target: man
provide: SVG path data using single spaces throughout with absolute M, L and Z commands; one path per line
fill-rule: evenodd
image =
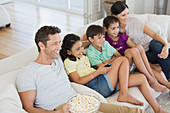
M 59 34 L 61 30 L 57 27 L 48 26 L 44 26 L 38 30 L 35 37 L 35 41 L 38 48 L 39 54 L 37 59 L 33 62 L 27 66 L 23 68 L 16 80 L 17 85 L 19 94 L 23 105 L 23 107 L 26 111 L 32 113 L 30 112 L 52 113 L 50 112 L 56 113 L 63 112 L 67 113 L 69 107 L 70 106 L 66 105 L 61 109 L 57 111 L 47 111 L 50 110 L 54 110 L 54 108 L 66 102 L 70 96 L 76 93 L 74 89 L 71 86 L 67 76 L 64 69 L 63 64 L 60 58 L 59 57 L 59 53 L 61 48 L 60 44 L 61 40 Z
M 75 90 L 72 87 L 65 72 L 63 64 L 59 56 L 59 53 L 61 49 L 61 45 L 60 44 L 61 40 L 59 35 L 60 31 L 61 30 L 57 27 L 49 26 L 42 26 L 37 32 L 35 37 L 35 41 L 39 52 L 38 58 L 27 66 L 22 69 L 20 73 L 17 77 L 16 83 L 18 88 L 18 90 L 23 106 L 23 107 L 27 112 L 32 113 L 69 113 L 68 108 L 70 108 L 70 105 L 63 105 L 72 95 L 76 94 Z M 124 112 L 137 113 L 142 113 L 143 111 L 137 108 L 133 108 L 129 109 L 128 107 L 119 106 L 108 104 L 106 104 L 102 103 L 100 109 L 101 112 L 108 113 L 114 113 L 112 112 L 120 113 Z M 53 110 L 56 108 L 58 110 Z

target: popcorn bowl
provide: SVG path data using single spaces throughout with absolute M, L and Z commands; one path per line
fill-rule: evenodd
M 72 113 L 97 113 L 98 110 L 100 106 L 100 101 L 98 97 L 98 96 L 93 93 L 87 92 L 83 92 L 78 94 L 77 94 L 73 96 L 69 99 L 67 103 L 71 105 L 71 108 L 68 110 Z

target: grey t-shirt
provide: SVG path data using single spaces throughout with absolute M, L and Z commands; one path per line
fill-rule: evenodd
M 35 107 L 42 108 L 48 110 L 52 110 L 56 107 L 66 102 L 70 97 L 76 93 L 75 91 L 70 84 L 70 82 L 67 75 L 66 74 L 64 69 L 63 64 L 60 58 L 52 61 L 54 62 L 50 65 L 44 65 L 33 62 L 27 66 L 22 69 L 20 73 L 17 77 L 16 83 L 18 88 L 18 92 L 22 92 L 30 90 L 36 90 L 36 98 L 34 104 Z

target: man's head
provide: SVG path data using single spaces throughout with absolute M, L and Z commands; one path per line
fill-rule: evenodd
M 92 25 L 90 26 L 89 26 L 86 32 L 87 39 L 90 41 L 95 48 L 102 47 L 105 41 L 105 37 L 103 36 L 105 36 L 105 32 L 103 28 L 101 26 L 97 25 Z
M 38 48 L 39 53 L 40 52 L 44 52 L 50 59 L 58 58 L 59 56 L 59 51 L 61 50 L 61 46 L 60 44 L 61 40 L 59 34 L 61 31 L 58 27 L 52 26 L 44 26 L 40 28 L 37 32 L 35 38 L 35 42 Z

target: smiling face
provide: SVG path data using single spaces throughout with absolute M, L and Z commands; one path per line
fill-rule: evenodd
M 106 31 L 109 37 L 114 38 L 118 36 L 119 30 L 119 23 L 117 22 L 113 22 L 115 23 L 111 23 L 108 28 L 108 30 L 105 26 L 105 31 Z
M 49 35 L 50 40 L 48 40 L 46 46 L 44 46 L 43 50 L 48 59 L 55 59 L 59 58 L 59 53 L 61 49 L 61 45 L 60 44 L 61 40 L 59 34 L 57 33 L 53 35 Z
M 97 50 L 101 49 L 101 48 L 103 45 L 105 41 L 105 36 L 103 34 L 99 34 L 93 37 L 94 38 L 89 38 L 94 48 L 99 49 Z
M 71 51 L 69 50 L 67 50 L 67 54 L 70 55 L 72 55 L 76 57 L 77 58 L 81 58 L 83 56 L 83 52 L 84 48 L 82 42 L 81 41 L 77 41 L 73 46 L 71 49 Z
M 116 17 L 117 17 L 120 23 L 120 24 L 124 25 L 128 24 L 127 23 L 129 13 L 129 9 L 127 8 L 125 8 L 122 12 L 117 15 L 112 15 Z

